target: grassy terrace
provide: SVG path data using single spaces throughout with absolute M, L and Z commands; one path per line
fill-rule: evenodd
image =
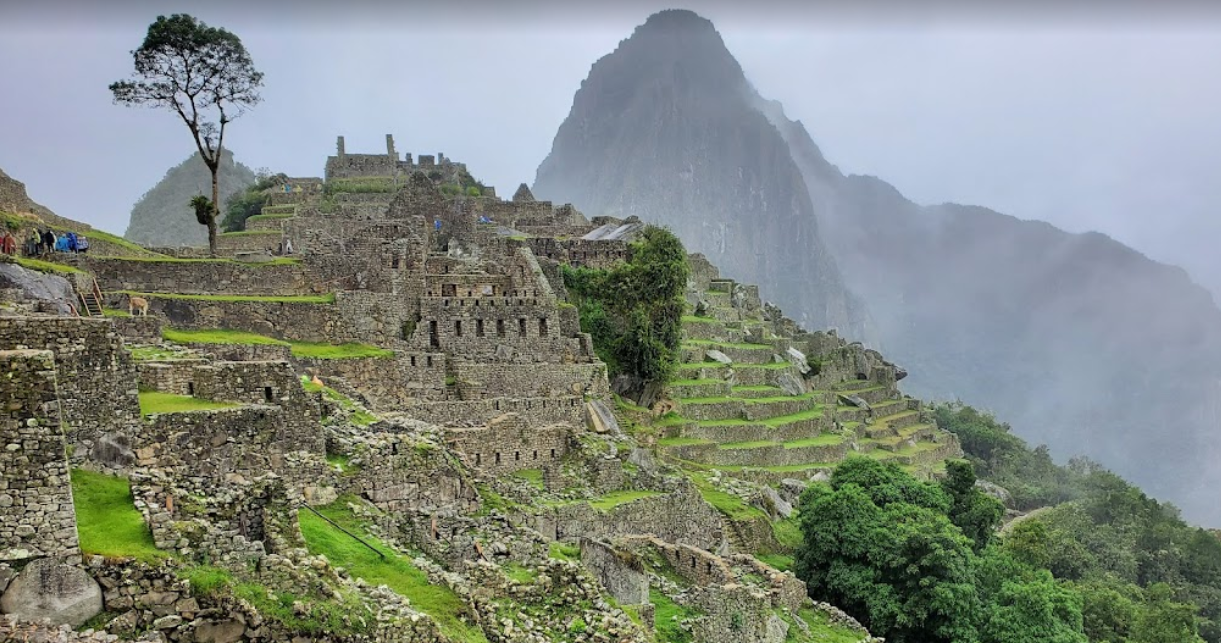
M 277 257 L 267 261 L 255 262 L 248 262 L 227 258 L 183 258 L 164 255 L 154 255 L 150 256 L 97 256 L 93 258 L 100 259 L 152 263 L 179 264 L 231 264 L 248 267 L 282 266 L 287 265 L 299 265 L 303 261 L 298 257 Z
M 100 555 L 110 558 L 134 558 L 148 562 L 167 557 L 168 553 L 156 548 L 151 535 L 140 512 L 135 508 L 129 482 L 126 478 L 111 476 L 81 469 L 74 469 L 71 473 L 71 483 L 81 550 L 84 555 Z
M 430 584 L 427 575 L 406 557 L 395 552 L 370 535 L 348 507 L 348 502 L 360 502 L 353 497 L 342 497 L 333 504 L 317 508 L 319 512 L 348 531 L 361 537 L 385 555 L 385 559 L 310 511 L 299 511 L 298 518 L 302 534 L 311 553 L 325 555 L 332 564 L 344 567 L 351 575 L 374 585 L 385 585 L 408 599 L 415 608 L 432 617 L 438 624 L 442 633 L 455 642 L 464 643 L 486 643 L 487 639 L 481 630 L 472 623 L 466 607 L 459 596 L 446 586 Z
M 239 404 L 201 399 L 189 396 L 172 394 L 154 391 L 140 391 L 139 400 L 142 415 L 148 416 L 153 414 L 186 412 L 206 410 L 215 410 L 239 407 Z
M 599 511 L 608 511 L 618 506 L 642 499 L 662 495 L 661 493 L 654 491 L 638 491 L 630 490 L 612 492 L 588 501 L 591 507 Z
M 285 303 L 320 304 L 333 304 L 335 300 L 335 293 L 320 295 L 274 296 L 232 295 L 211 295 L 164 293 L 149 293 L 129 291 L 113 291 L 119 294 L 141 297 L 148 299 L 173 299 L 207 301 L 240 302 Z
M 279 220 L 291 218 L 295 216 L 295 212 L 277 212 L 275 213 L 271 213 L 255 215 L 248 217 L 246 220 L 247 224 L 252 221 Z
M 704 317 L 692 315 L 685 315 L 680 318 L 683 323 L 719 323 L 718 319 L 711 317 Z
M 241 345 L 272 345 L 289 346 L 293 356 L 303 358 L 326 359 L 378 358 L 394 357 L 393 351 L 362 343 L 333 344 L 279 340 L 274 338 L 242 331 L 220 329 L 204 330 L 180 330 L 163 328 L 162 335 L 164 339 L 178 343 L 228 344 Z
M 305 376 L 301 376 L 302 388 L 307 392 L 314 393 L 321 392 L 326 398 L 352 414 L 350 418 L 351 422 L 359 426 L 370 426 L 379 420 L 375 415 L 360 407 L 351 399 L 332 388 L 315 384 Z
M 733 343 L 713 340 L 688 339 L 683 341 L 684 347 L 697 347 L 701 348 L 708 347 L 725 347 L 746 350 L 764 350 L 771 351 L 775 349 L 769 344 Z
M 283 235 L 282 231 L 278 230 L 242 230 L 244 231 L 228 232 L 224 232 L 219 235 L 220 238 L 229 238 L 251 236 L 258 236 Z
M 75 267 L 55 262 L 20 256 L 12 256 L 14 262 L 23 267 L 32 270 L 45 273 L 67 275 L 85 272 Z

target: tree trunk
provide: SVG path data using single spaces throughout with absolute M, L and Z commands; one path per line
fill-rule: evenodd
M 219 162 L 215 167 L 210 167 L 212 182 L 212 211 L 207 222 L 210 255 L 213 257 L 217 256 L 217 220 L 219 212 L 219 186 L 218 182 L 219 166 Z M 218 159 L 220 155 L 218 150 Z

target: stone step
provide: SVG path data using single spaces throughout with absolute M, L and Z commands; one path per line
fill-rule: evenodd
M 764 385 L 759 386 L 736 386 L 732 388 L 731 394 L 735 397 L 747 399 L 760 398 L 778 397 L 786 395 L 783 390 L 776 386 Z
M 700 421 L 738 419 L 747 419 L 744 413 L 742 400 L 722 397 L 713 397 L 711 398 L 694 398 L 679 401 L 678 413 L 688 419 Z
M 713 342 L 706 340 L 689 340 L 682 345 L 682 362 L 687 363 L 695 363 L 707 360 L 706 352 L 710 350 L 716 350 L 723 353 L 732 360 L 735 366 L 746 364 L 772 364 L 775 352 L 772 346 L 766 345 L 720 342 Z
M 804 445 L 797 442 L 794 447 L 775 442 L 761 443 L 721 444 L 714 450 L 709 450 L 702 454 L 705 459 L 699 461 L 715 465 L 770 466 L 780 466 L 819 462 L 838 462 L 844 459 L 850 450 L 851 442 L 841 440 L 834 443 Z M 828 436 L 838 440 L 840 436 Z
M 916 424 L 920 424 L 920 416 L 918 411 L 913 410 L 909 410 L 895 414 L 878 418 L 876 422 L 880 424 L 884 423 L 892 429 L 896 430 Z
M 868 412 L 862 408 L 840 405 L 833 407 L 833 417 L 842 424 L 851 422 L 862 423 L 869 417 Z
M 908 408 L 906 400 L 899 399 L 897 400 L 885 400 L 876 404 L 871 404 L 871 409 L 875 417 L 883 417 L 908 410 Z
M 685 339 L 725 341 L 729 333 L 723 323 L 713 318 L 700 318 L 689 316 L 682 319 L 682 334 Z
M 897 392 L 890 388 L 875 384 L 861 383 L 866 385 L 847 389 L 836 389 L 839 394 L 845 396 L 854 396 L 859 397 L 871 405 L 880 404 L 890 400 L 896 399 Z
M 731 388 L 726 381 L 718 379 L 678 380 L 671 383 L 669 389 L 671 397 L 677 400 L 685 398 L 703 398 L 727 396 L 731 395 Z
M 816 409 L 817 404 L 810 399 L 802 397 L 786 397 L 782 399 L 772 398 L 754 399 L 744 403 L 745 418 L 751 420 L 766 420 L 782 416 L 788 416 Z

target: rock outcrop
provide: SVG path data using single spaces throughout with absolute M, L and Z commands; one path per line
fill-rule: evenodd
M 824 244 L 804 180 L 781 135 L 753 105 L 757 96 L 710 22 L 688 11 L 670 10 L 653 15 L 612 53 L 597 61 L 575 97 L 572 110 L 556 135 L 550 154 L 539 167 L 533 191 L 540 198 L 572 203 L 591 215 L 632 216 L 673 228 L 690 251 L 704 253 L 734 279 L 763 285 L 765 298 L 775 300 L 807 328 L 837 327 L 858 338 L 870 335 L 864 307 L 844 286 L 840 271 Z
M 102 593 L 98 583 L 79 567 L 61 564 L 52 559 L 46 558 L 29 563 L 9 585 L 0 598 L 0 611 L 27 620 L 49 619 L 53 624 L 64 624 L 78 627 L 100 612 L 103 606 Z
M 875 177 L 847 176 L 825 159 L 803 124 L 757 94 L 709 21 L 687 11 L 662 11 L 593 66 L 538 173 L 533 192 L 543 198 L 571 201 L 589 214 L 635 215 L 673 227 L 691 250 L 704 253 L 731 278 L 761 284 L 763 296 L 778 303 L 806 328 L 838 327 L 843 335 L 868 342 L 912 370 L 904 390 L 927 399 L 964 399 L 1010 420 L 1020 436 L 1065 455 L 1081 454 L 1097 460 L 1160 497 L 1178 503 L 1193 520 L 1221 520 L 1212 492 L 1220 482 L 1215 435 L 1221 416 L 1221 310 L 1181 269 L 1155 262 L 1101 234 L 1070 234 L 1042 222 L 1024 221 L 983 208 L 949 204 L 927 207 L 912 203 L 890 185 Z

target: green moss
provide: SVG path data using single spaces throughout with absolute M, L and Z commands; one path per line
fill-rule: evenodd
M 620 505 L 642 499 L 662 495 L 658 492 L 654 491 L 641 491 L 629 490 L 627 491 L 618 491 L 610 493 L 589 501 L 590 506 L 599 511 L 608 511 Z
M 557 541 L 554 541 L 549 544 L 549 557 L 555 559 L 564 560 L 572 562 L 576 562 L 580 560 L 580 550 L 579 545 Z
M 238 404 L 208 400 L 188 396 L 172 394 L 154 391 L 140 391 L 139 398 L 141 412 L 144 416 L 155 414 L 225 409 L 238 407 Z
M 276 296 L 230 295 L 209 295 L 166 293 L 146 293 L 130 291 L 114 291 L 118 294 L 122 294 L 150 299 L 172 299 L 206 301 L 242 302 L 285 303 L 320 304 L 333 304 L 335 300 L 335 293 L 322 295 Z
M 348 502 L 360 502 L 353 497 L 346 496 L 329 505 L 318 508 L 319 512 L 348 531 L 358 535 L 384 554 L 384 558 L 309 511 L 299 511 L 299 524 L 309 550 L 312 554 L 323 554 L 334 564 L 346 568 L 351 575 L 374 585 L 384 585 L 410 600 L 413 606 L 436 620 L 443 634 L 455 641 L 463 643 L 486 643 L 487 639 L 479 628 L 472 623 L 467 607 L 458 595 L 447 587 L 430 583 L 426 574 L 405 557 L 389 549 L 376 538 L 369 535 L 365 528 L 348 507 Z
M 206 565 L 198 565 L 179 570 L 176 575 L 188 581 L 191 595 L 197 597 L 215 598 L 221 594 L 224 589 L 231 588 L 234 584 L 234 579 L 232 573 L 224 569 Z
M 501 565 L 502 572 L 510 579 L 519 584 L 529 585 L 534 583 L 538 577 L 537 571 L 515 562 L 509 562 Z
M 140 512 L 135 508 L 129 482 L 126 478 L 111 476 L 75 468 L 71 474 L 71 484 L 81 550 L 85 555 L 100 555 L 113 558 L 133 558 L 149 562 L 167 557 L 168 553 L 156 548 L 151 534 Z
M 45 273 L 64 275 L 79 274 L 86 272 L 73 266 L 44 260 L 19 256 L 14 256 L 13 259 L 17 264 L 29 269 Z

